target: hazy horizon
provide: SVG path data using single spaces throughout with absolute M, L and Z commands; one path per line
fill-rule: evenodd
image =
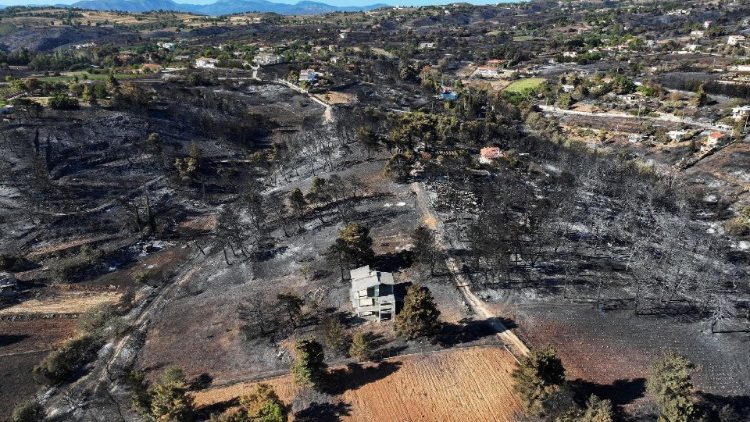
M 454 3 L 469 3 L 479 5 L 483 4 L 512 3 L 521 2 L 526 0 L 468 0 L 464 1 L 448 0 L 345 0 L 310 0 L 314 1 L 340 7 L 353 6 L 365 6 L 375 4 L 386 4 L 394 6 L 411 6 L 440 5 Z M 72 4 L 80 0 L 27 0 L 23 1 L 7 0 L 0 0 L 0 5 L 5 6 L 30 6 Z M 172 0 L 177 3 L 190 4 L 211 4 L 219 0 Z M 274 3 L 295 4 L 302 0 L 267 0 Z

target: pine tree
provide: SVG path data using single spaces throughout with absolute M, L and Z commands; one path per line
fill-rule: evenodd
M 414 284 L 408 288 L 404 301 L 404 305 L 401 311 L 396 317 L 395 325 L 398 333 L 409 338 L 416 338 L 422 336 L 428 336 L 436 334 L 440 327 L 440 322 L 439 320 L 440 312 L 437 308 L 430 290 L 418 284 Z
M 569 411 L 561 417 L 555 419 L 555 422 L 613 422 L 614 418 L 613 406 L 609 400 L 603 400 L 595 395 L 591 395 L 587 401 L 585 409 L 576 409 Z
M 295 360 L 291 369 L 295 381 L 298 385 L 307 386 L 311 386 L 317 389 L 320 389 L 325 375 L 327 366 L 324 361 L 324 353 L 322 345 L 313 339 L 299 340 L 295 346 Z
M 369 340 L 364 332 L 361 331 L 354 334 L 351 345 L 349 349 L 349 355 L 353 358 L 359 361 L 366 361 L 370 359 L 371 353 L 371 346 Z
M 701 84 L 692 100 L 693 105 L 697 107 L 705 106 L 708 102 L 708 97 L 705 91 L 704 85 L 702 84 Z
M 651 376 L 647 383 L 647 390 L 655 399 L 660 409 L 659 422 L 686 422 L 692 420 L 696 411 L 692 396 L 692 387 L 691 374 L 696 369 L 695 365 L 686 358 L 673 352 L 667 352 L 662 358 L 654 363 L 651 368 Z
M 191 421 L 193 417 L 192 399 L 187 395 L 188 386 L 182 370 L 176 367 L 169 367 L 163 372 L 159 381 L 153 389 L 151 393 L 151 415 L 156 421 L 173 422 L 182 422 Z
M 565 370 L 554 348 L 548 347 L 532 351 L 521 359 L 519 366 L 513 371 L 512 376 L 515 382 L 514 387 L 515 391 L 520 394 L 527 412 L 534 415 L 541 411 L 544 403 L 552 394 L 559 390 L 565 379 Z
M 271 386 L 264 383 L 259 383 L 252 392 L 247 395 L 240 398 L 240 405 L 246 413 L 249 419 L 253 421 L 274 422 L 282 422 L 286 420 L 283 404 Z
M 332 260 L 339 261 L 341 265 L 358 266 L 365 265 L 371 262 L 374 258 L 374 253 L 372 249 L 373 240 L 370 236 L 368 228 L 360 224 L 352 223 L 344 227 L 339 233 L 339 235 L 334 244 L 330 247 L 327 253 Z
M 344 331 L 344 326 L 336 316 L 329 316 L 323 319 L 322 323 L 325 345 L 331 350 L 337 352 L 343 352 L 345 349 L 347 337 Z

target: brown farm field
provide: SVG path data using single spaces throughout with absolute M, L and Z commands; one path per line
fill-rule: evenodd
M 339 390 L 334 392 L 345 410 L 340 413 L 341 420 L 360 421 L 393 420 L 394 409 L 398 409 L 399 421 L 424 421 L 429 420 L 452 421 L 513 421 L 520 412 L 521 402 L 512 389 L 512 380 L 510 374 L 517 363 L 507 350 L 495 347 L 476 347 L 450 350 L 423 355 L 414 355 L 390 359 L 377 363 L 334 368 L 331 372 L 332 383 Z M 222 403 L 229 403 L 249 391 L 256 383 L 249 382 L 199 391 L 194 394 L 195 404 L 200 408 L 215 408 Z M 290 404 L 298 390 L 289 375 L 268 380 L 285 403 Z

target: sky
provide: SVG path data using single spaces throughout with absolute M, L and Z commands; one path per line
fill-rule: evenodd
M 458 0 L 312 0 L 336 6 L 361 6 L 375 4 L 408 5 L 413 5 L 446 4 L 460 1 Z M 37 5 L 60 4 L 71 4 L 78 0 L 0 0 L 0 5 Z M 466 3 L 479 4 L 492 4 L 500 2 L 511 2 L 514 0 L 467 0 Z M 217 0 L 172 0 L 178 3 L 201 4 L 208 4 L 213 3 Z M 268 0 L 273 2 L 295 4 L 300 0 Z

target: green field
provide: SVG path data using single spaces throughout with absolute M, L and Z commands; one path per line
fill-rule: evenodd
M 533 90 L 541 86 L 546 80 L 542 78 L 530 78 L 528 79 L 522 79 L 515 81 L 505 88 L 504 92 L 513 93 L 521 93 L 525 92 L 529 90 Z

